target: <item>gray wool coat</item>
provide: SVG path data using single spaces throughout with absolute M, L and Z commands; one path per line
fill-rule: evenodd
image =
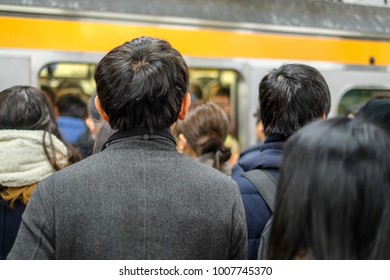
M 136 135 L 115 140 L 103 151 L 80 162 L 57 172 L 39 184 L 26 208 L 14 247 L 8 256 L 9 259 L 245 259 L 247 252 L 247 234 L 244 210 L 240 194 L 235 182 L 218 171 L 191 159 L 177 152 L 174 141 L 162 135 Z

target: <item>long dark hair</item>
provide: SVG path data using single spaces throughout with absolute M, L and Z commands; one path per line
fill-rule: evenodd
M 1 91 L 0 94 L 0 129 L 38 130 L 44 130 L 43 141 L 43 145 L 45 153 L 49 161 L 55 170 L 59 170 L 60 168 L 57 163 L 55 148 L 51 135 L 54 135 L 65 144 L 58 127 L 55 116 L 52 104 L 48 96 L 38 89 L 30 86 L 15 86 Z M 47 132 L 51 143 L 46 143 L 45 139 Z
M 288 140 L 285 149 L 285 153 L 281 167 L 275 206 L 274 220 L 269 244 L 268 259 L 291 259 L 303 257 L 318 259 L 390 259 L 390 159 L 388 153 L 390 138 L 383 130 L 371 124 L 355 119 L 337 118 L 324 121 L 317 121 L 301 129 Z

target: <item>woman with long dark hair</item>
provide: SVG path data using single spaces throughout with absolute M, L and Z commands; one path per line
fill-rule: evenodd
M 1 259 L 5 259 L 15 240 L 21 221 L 21 216 L 37 184 L 54 172 L 68 165 L 73 159 L 59 132 L 50 100 L 44 93 L 34 87 L 26 86 L 15 86 L 0 92 L 0 196 L 0 229 L 2 237 L 0 241 L 0 250 Z
M 390 137 L 381 129 L 371 124 L 356 119 L 337 118 L 324 121 L 318 121 L 306 126 L 291 137 L 286 144 L 277 191 L 273 224 L 271 231 L 268 255 L 269 259 L 390 259 L 390 158 L 388 152 L 390 145 Z

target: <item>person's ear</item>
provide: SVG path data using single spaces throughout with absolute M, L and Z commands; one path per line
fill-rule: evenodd
M 94 102 L 96 108 L 100 115 L 102 119 L 108 123 L 109 123 L 109 118 L 103 109 L 101 105 L 100 99 L 96 95 Z
M 178 119 L 182 121 L 184 120 L 187 115 L 189 107 L 190 107 L 191 103 L 191 98 L 190 93 L 187 92 L 183 100 L 181 107 L 181 109 L 178 115 Z

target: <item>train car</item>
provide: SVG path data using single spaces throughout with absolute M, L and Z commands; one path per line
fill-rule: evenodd
M 151 36 L 167 40 L 183 54 L 190 68 L 191 84 L 199 84 L 206 99 L 215 86 L 228 86 L 231 92 L 232 120 L 236 125 L 236 134 L 243 149 L 256 142 L 254 113 L 258 110 L 258 86 L 261 79 L 268 71 L 285 63 L 297 62 L 311 65 L 320 70 L 328 82 L 332 96 L 332 106 L 330 115 L 344 114 L 355 109 L 363 102 L 376 95 L 390 95 L 390 37 L 388 8 L 371 7 L 321 1 L 239 1 L 160 1 L 117 0 L 113 1 L 26 1 L 2 1 L 0 5 L 0 24 L 1 28 L 0 45 L 0 90 L 18 84 L 27 84 L 35 86 L 52 88 L 58 98 L 65 85 L 76 84 L 85 99 L 95 92 L 93 76 L 96 64 L 105 53 L 124 42 L 140 36 Z

